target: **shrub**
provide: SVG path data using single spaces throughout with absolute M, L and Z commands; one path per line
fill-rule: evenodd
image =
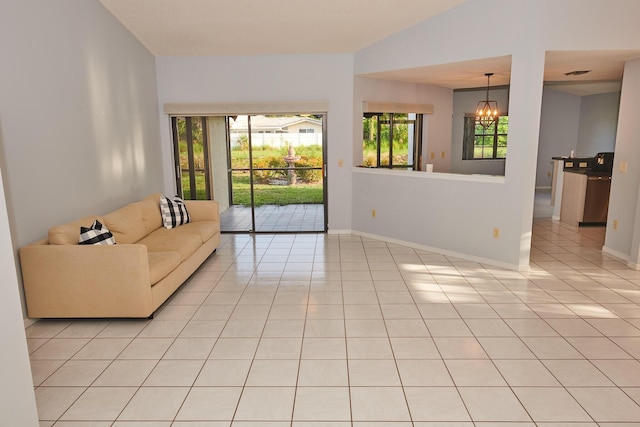
M 319 182 L 322 178 L 322 169 L 317 169 L 315 170 L 297 170 L 297 178 L 301 181 L 308 183 L 312 183 Z M 314 157 L 310 158 L 302 157 L 294 163 L 295 167 L 322 167 L 322 160 Z
M 254 182 L 261 184 L 267 184 L 274 179 L 281 179 L 286 177 L 286 171 L 280 170 L 254 170 Z M 254 159 L 254 168 L 258 169 L 269 168 L 286 168 L 287 164 L 282 157 L 277 157 L 273 156 L 271 157 L 267 157 L 256 159 Z

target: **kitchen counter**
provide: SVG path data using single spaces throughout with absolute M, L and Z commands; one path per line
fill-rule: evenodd
M 606 224 L 608 209 L 610 188 L 611 184 L 611 172 L 605 172 L 597 171 L 587 168 L 569 169 L 565 167 L 564 172 L 562 194 L 562 200 L 560 216 L 560 221 L 573 225 L 602 225 Z

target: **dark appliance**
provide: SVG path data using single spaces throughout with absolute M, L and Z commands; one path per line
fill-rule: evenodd
M 613 169 L 613 164 L 614 152 L 602 152 L 597 154 L 594 158 L 592 163 L 591 170 L 595 172 L 602 172 L 611 173 Z

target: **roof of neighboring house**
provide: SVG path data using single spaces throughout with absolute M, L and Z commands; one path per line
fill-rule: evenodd
M 322 126 L 322 121 L 311 117 L 299 116 L 273 116 L 256 115 L 251 117 L 251 127 L 253 132 L 258 130 L 265 131 L 284 131 L 289 127 L 301 123 L 308 123 L 319 126 Z M 231 127 L 232 130 L 248 130 L 246 114 L 237 117 Z

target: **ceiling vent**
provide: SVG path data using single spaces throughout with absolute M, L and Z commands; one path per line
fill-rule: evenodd
M 592 71 L 590 70 L 575 70 L 577 71 L 573 71 L 565 73 L 565 76 L 578 76 L 586 74 Z

